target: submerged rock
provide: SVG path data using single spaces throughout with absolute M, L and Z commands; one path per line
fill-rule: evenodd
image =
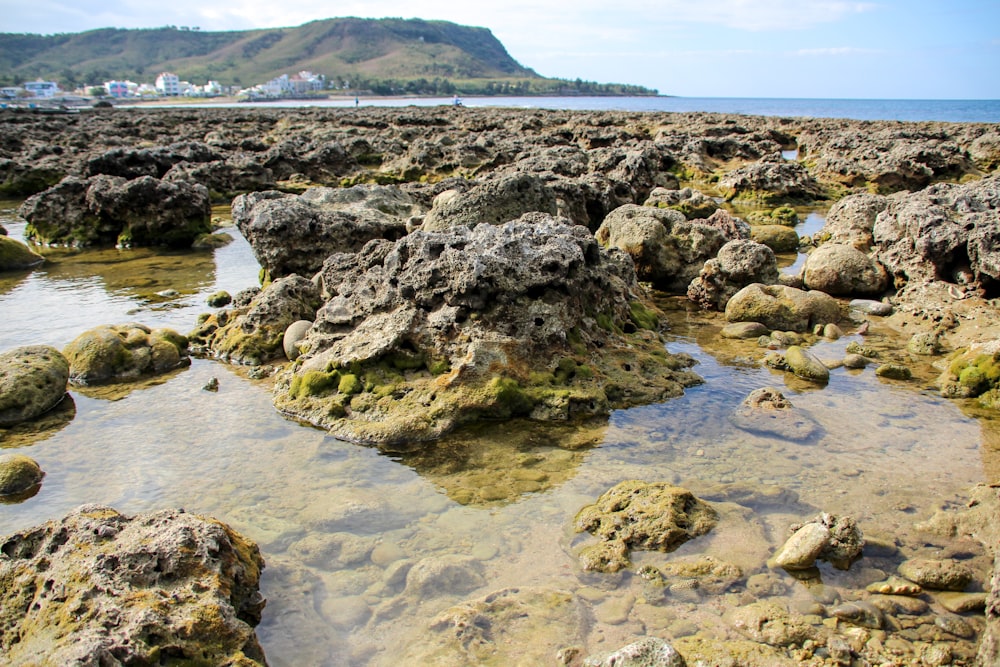
M 657 637 L 648 637 L 614 651 L 587 657 L 583 663 L 584 667 L 686 667 L 687 664 L 682 656 L 667 642 Z
M 916 558 L 905 561 L 899 565 L 898 570 L 900 575 L 926 589 L 962 592 L 973 579 L 973 572 L 965 565 L 957 561 L 922 558 Z
M 56 349 L 48 346 L 26 346 L 3 352 L 0 356 L 0 427 L 6 427 L 38 417 L 56 406 L 65 397 L 70 372 L 68 360 Z
M 131 381 L 144 376 L 162 373 L 191 364 L 187 353 L 188 341 L 186 337 L 170 329 L 153 329 L 137 323 L 121 325 L 108 325 L 95 328 L 81 334 L 62 351 L 69 363 L 70 382 L 83 385 Z
M 254 632 L 265 603 L 257 588 L 263 563 L 257 546 L 220 522 L 179 511 L 169 510 L 127 517 L 106 506 L 84 505 L 63 518 L 1 538 L 0 582 L 0 649 L 7 664 L 155 664 L 166 657 L 179 662 L 249 666 L 267 664 Z
M 860 558 L 864 544 L 863 536 L 854 519 L 850 517 L 838 517 L 824 513 L 814 519 L 801 525 L 792 526 L 792 534 L 776 555 L 774 560 L 775 564 L 787 570 L 804 570 L 813 567 L 817 560 L 826 560 L 839 569 L 848 569 L 853 562 Z
M 520 416 L 561 421 L 580 416 L 605 414 L 614 407 L 650 402 L 678 395 L 698 378 L 684 370 L 692 360 L 666 354 L 658 336 L 659 318 L 643 299 L 630 263 L 620 253 L 603 251 L 586 228 L 538 213 L 501 225 L 482 224 L 473 229 L 457 227 L 444 232 L 416 231 L 396 242 L 374 241 L 359 253 L 331 255 L 321 276 L 328 298 L 299 347 L 304 354 L 277 376 L 273 395 L 276 408 L 353 441 L 389 447 L 436 438 L 463 422 Z
M 773 436 L 796 442 L 809 441 L 821 432 L 821 427 L 813 418 L 793 406 L 778 389 L 770 387 L 753 390 L 734 412 L 730 419 L 736 427 L 750 432 Z
M 710 505 L 698 499 L 689 490 L 663 483 L 649 483 L 633 480 L 620 483 L 600 496 L 595 504 L 584 507 L 575 515 L 574 526 L 577 532 L 589 532 L 600 539 L 602 543 L 584 548 L 579 556 L 584 570 L 615 572 L 629 565 L 628 552 L 632 549 L 655 550 L 667 552 L 673 551 L 686 541 L 707 533 L 717 524 L 718 514 Z

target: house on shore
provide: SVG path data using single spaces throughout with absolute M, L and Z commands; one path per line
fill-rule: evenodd
M 179 96 L 181 93 L 180 79 L 176 74 L 163 72 L 155 79 L 155 87 L 159 94 L 165 96 Z

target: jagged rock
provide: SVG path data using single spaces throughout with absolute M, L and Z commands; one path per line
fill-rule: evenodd
M 603 247 L 621 249 L 633 259 L 639 279 L 650 282 L 659 289 L 673 293 L 683 293 L 706 260 L 716 255 L 727 239 L 724 233 L 710 225 L 687 221 L 680 212 L 628 204 L 609 213 L 596 233 L 597 240 Z
M 861 295 L 873 295 L 881 293 L 888 285 L 888 275 L 880 263 L 852 246 L 833 243 L 827 243 L 812 251 L 806 259 L 803 271 L 803 284 L 808 289 L 821 291 L 836 296 Z
M 47 346 L 24 346 L 0 353 L 0 427 L 6 427 L 35 418 L 45 413 L 60 403 L 66 395 L 67 384 L 69 377 L 69 362 L 57 349 Z
M 555 194 L 536 176 L 525 173 L 515 173 L 488 181 L 463 192 L 456 192 L 439 195 L 424 220 L 423 229 L 430 231 L 441 231 L 456 226 L 474 227 L 482 222 L 497 225 L 516 219 L 529 212 L 537 212 L 555 215 L 557 211 Z
M 763 157 L 757 162 L 736 169 L 724 175 L 719 181 L 719 187 L 728 199 L 748 199 L 767 204 L 785 203 L 799 201 L 811 201 L 822 197 L 822 189 L 804 166 L 796 162 L 785 161 L 779 152 Z
M 4 235 L 0 235 L 0 272 L 15 271 L 32 268 L 44 262 L 45 258 L 21 242 Z
M 238 294 L 233 303 L 234 308 L 209 315 L 188 336 L 192 349 L 201 354 L 210 354 L 233 363 L 256 366 L 281 356 L 286 328 L 298 320 L 313 320 L 321 303 L 320 292 L 313 282 L 294 274 L 275 281 L 253 296 L 248 305 L 241 305 L 244 301 Z
M 778 281 L 777 261 L 771 249 L 764 245 L 752 240 L 732 240 L 721 247 L 716 257 L 705 262 L 697 277 L 692 280 L 687 289 L 687 297 L 706 309 L 720 310 L 724 309 L 729 299 L 745 286 L 755 283 L 772 284 Z
M 866 253 L 874 243 L 873 230 L 877 216 L 889 205 L 889 199 L 884 196 L 867 193 L 862 193 L 847 196 L 835 202 L 828 212 L 824 226 L 817 236 L 835 243 L 846 244 Z
M 751 284 L 738 291 L 726 304 L 726 319 L 730 322 L 759 322 L 773 330 L 804 332 L 810 330 L 817 324 L 836 323 L 840 318 L 840 307 L 836 300 L 824 293 L 816 291 L 805 291 L 782 285 L 773 285 Z
M 175 247 L 190 247 L 197 237 L 210 231 L 210 200 L 208 190 L 200 185 L 183 182 L 165 182 L 147 175 L 130 180 L 114 176 L 99 175 L 84 179 L 69 176 L 51 188 L 27 199 L 18 212 L 30 223 L 25 232 L 27 238 L 40 243 L 88 246 L 116 244 L 126 246 L 165 245 Z
M 232 204 L 232 216 L 235 224 L 251 245 L 257 260 L 273 279 L 296 273 L 309 278 L 320 270 L 325 259 L 336 252 L 356 252 L 372 239 L 396 240 L 406 234 L 405 220 L 421 210 L 410 196 L 397 187 L 360 185 L 349 188 L 312 188 L 297 196 L 275 191 L 256 192 L 236 197 Z
M 746 431 L 779 437 L 787 440 L 799 442 L 809 440 L 821 432 L 819 424 L 808 415 L 793 406 L 780 391 L 772 387 L 764 387 L 752 391 L 734 412 L 730 419 L 735 426 Z
M 611 572 L 620 570 L 629 564 L 628 553 L 630 549 L 673 551 L 686 541 L 709 532 L 718 522 L 718 513 L 709 505 L 698 499 L 689 490 L 662 483 L 649 483 L 633 480 L 620 483 L 600 496 L 595 504 L 581 508 L 573 521 L 577 532 L 588 531 L 603 541 L 595 546 L 586 547 L 579 556 L 584 569 Z M 605 558 L 610 553 L 604 546 L 612 546 L 614 558 Z
M 7 664 L 153 664 L 165 658 L 180 661 L 249 666 L 267 664 L 254 632 L 265 603 L 258 590 L 260 572 L 264 565 L 257 546 L 222 523 L 173 509 L 128 517 L 106 506 L 84 505 L 63 518 L 0 539 L 0 603 L 0 649 Z
M 469 420 L 523 416 L 548 420 L 564 420 L 583 415 L 605 414 L 613 407 L 674 397 L 697 378 L 683 371 L 691 359 L 663 354 L 656 313 L 645 305 L 630 262 L 618 252 L 604 252 L 586 228 L 538 213 L 501 225 L 480 224 L 474 229 L 459 226 L 443 232 L 416 231 L 396 242 L 372 242 L 359 253 L 333 255 L 325 263 L 321 278 L 328 297 L 300 348 L 308 351 L 275 379 L 274 400 L 278 409 L 352 440 L 386 447 L 435 438 Z
M 143 376 L 162 373 L 191 364 L 187 353 L 188 341 L 186 337 L 170 329 L 153 329 L 137 323 L 122 325 L 107 325 L 94 328 L 81 334 L 67 345 L 63 352 L 69 363 L 69 378 L 72 383 L 85 385 L 136 380 Z

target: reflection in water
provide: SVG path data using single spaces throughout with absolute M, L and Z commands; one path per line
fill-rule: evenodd
M 466 599 L 481 600 L 469 608 L 497 611 L 483 597 L 500 589 L 567 592 L 573 602 L 554 606 L 589 619 L 574 629 L 573 642 L 595 651 L 628 643 L 638 636 L 725 638 L 732 632 L 721 614 L 754 592 L 800 609 L 825 596 L 849 597 L 893 570 L 901 558 L 937 553 L 942 547 L 915 533 L 914 524 L 962 501 L 966 488 L 996 472 L 995 424 L 964 416 L 956 405 L 927 390 L 933 371 L 915 367 L 918 379 L 907 384 L 879 380 L 872 371 L 835 370 L 825 389 L 786 383 L 787 375 L 761 368 L 755 341 L 720 341 L 721 319 L 673 307 L 669 350 L 695 356 L 706 383 L 667 403 L 615 412 L 609 419 L 586 425 L 484 424 L 396 458 L 336 440 L 323 432 L 282 419 L 273 409 L 268 382 L 249 380 L 240 370 L 206 360 L 110 401 L 77 391 L 50 429 L 7 430 L 2 447 L 26 446 L 47 474 L 38 495 L 0 511 L 0 535 L 62 516 L 81 503 L 106 503 L 127 514 L 173 506 L 216 517 L 258 542 L 268 563 L 261 586 L 268 600 L 259 634 L 271 665 L 392 665 L 405 655 L 435 655 L 442 665 L 463 665 L 462 652 L 431 619 Z M 211 255 L 163 256 L 119 262 L 115 270 L 83 265 L 87 252 L 70 256 L 0 292 L 0 338 L 4 347 L 41 342 L 63 345 L 88 327 L 124 319 L 186 331 L 191 329 L 208 293 L 222 288 L 234 292 L 256 282 L 257 269 L 245 241 L 241 239 Z M 598 577 L 581 572 L 574 554 L 573 515 L 609 488 L 626 479 L 675 482 L 709 498 L 722 515 L 718 528 L 671 554 L 633 552 L 634 564 L 660 566 L 709 555 L 741 568 L 734 595 L 661 591 L 658 598 L 632 573 Z M 842 572 L 822 565 L 814 574 L 822 580 L 798 581 L 765 565 L 792 525 L 823 511 L 854 516 L 867 536 L 898 546 Z M 797 443 L 735 428 L 729 418 L 749 391 L 767 385 L 779 386 L 795 407 L 819 425 L 815 436 Z M 531 624 L 498 627 L 513 632 L 493 656 L 495 664 L 536 664 L 552 661 L 550 638 Z M 865 341 L 889 357 L 905 345 L 874 326 Z M 147 294 L 163 283 L 187 293 L 169 301 L 177 307 L 161 310 Z M 850 337 L 814 346 L 821 358 L 841 356 Z M 172 261 L 190 262 L 187 277 L 139 285 L 145 273 L 160 281 L 175 271 Z M 559 592 L 517 597 L 516 604 L 568 599 Z M 211 377 L 220 379 L 217 393 L 202 390 Z M 414 568 L 435 583 L 418 586 Z M 967 651 L 972 641 L 955 640 L 956 651 Z
M 76 403 L 71 394 L 67 394 L 56 406 L 35 420 L 18 424 L 5 428 L 0 428 L 0 448 L 10 448 L 26 446 L 40 443 L 67 426 L 76 417 Z

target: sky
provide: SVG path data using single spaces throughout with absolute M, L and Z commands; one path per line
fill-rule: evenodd
M 152 3 L 147 0 L 0 0 L 0 32 L 39 33 L 80 32 L 103 27 L 146 28 L 175 25 L 215 31 L 298 26 L 312 20 L 349 16 L 369 18 L 421 18 L 489 28 L 517 61 L 544 76 L 643 85 L 664 94 L 691 97 L 741 97 L 887 99 L 1000 99 L 1000 0 L 472 0 L 296 0 L 288 5 L 270 0 L 172 0 L 168 3 Z

